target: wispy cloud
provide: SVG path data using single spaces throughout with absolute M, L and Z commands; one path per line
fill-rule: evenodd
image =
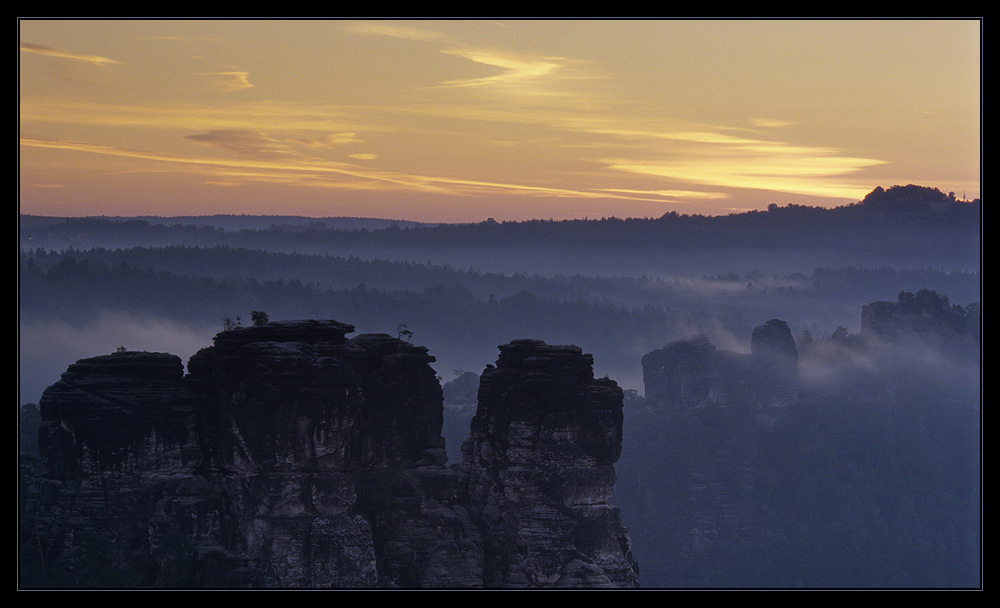
M 497 68 L 501 71 L 498 75 L 476 78 L 449 80 L 441 84 L 446 87 L 473 87 L 477 86 L 523 84 L 534 79 L 539 79 L 552 75 L 566 63 L 565 59 L 556 57 L 535 57 L 483 49 L 462 49 L 450 48 L 442 50 L 443 53 L 464 58 L 477 63 Z
M 309 147 L 317 149 L 335 147 L 363 142 L 364 140 L 358 137 L 357 133 L 348 132 L 342 133 L 332 133 L 326 134 L 320 137 L 304 137 L 295 139 L 296 143 Z
M 253 86 L 249 81 L 249 73 L 245 71 L 226 71 L 222 72 L 214 72 L 204 73 L 199 76 L 212 87 L 218 90 L 225 91 L 235 91 L 253 88 Z
M 275 159 L 291 156 L 289 148 L 285 143 L 268 136 L 264 133 L 245 129 L 239 130 L 217 130 L 202 134 L 184 136 L 185 139 L 226 149 L 237 153 L 246 158 Z
M 642 199 L 638 196 L 622 193 L 618 194 L 580 189 L 540 186 L 514 182 L 510 183 L 376 170 L 350 163 L 301 158 L 276 154 L 268 157 L 266 153 L 270 148 L 267 138 L 255 133 L 215 133 L 204 135 L 195 140 L 241 152 L 242 158 L 220 158 L 162 153 L 72 141 L 50 140 L 35 138 L 21 138 L 21 146 L 54 149 L 211 168 L 212 173 L 218 175 L 220 171 L 227 175 L 231 184 L 240 179 L 274 181 L 321 187 L 357 188 L 362 181 L 368 189 L 380 184 L 379 189 L 390 187 L 406 191 L 453 195 L 513 193 L 535 196 L 599 199 L 603 198 Z M 342 181 L 330 181 L 332 177 L 348 179 Z
M 696 200 L 700 201 L 709 200 L 720 200 L 730 198 L 730 195 L 722 192 L 712 192 L 685 190 L 642 190 L 614 188 L 610 188 L 603 191 L 615 193 L 649 197 L 652 201 L 654 196 L 659 199 L 668 199 L 676 201 L 685 200 Z
M 221 42 L 236 30 L 204 26 L 157 28 L 152 33 L 190 33 L 190 44 L 118 46 L 130 69 L 101 70 L 111 95 L 79 94 L 80 88 L 54 89 L 46 79 L 25 80 L 19 103 L 21 134 L 50 136 L 25 139 L 23 145 L 144 159 L 186 170 L 208 183 L 234 185 L 254 180 L 317 188 L 349 188 L 466 195 L 485 193 L 525 209 L 535 202 L 514 201 L 515 197 L 586 198 L 588 211 L 613 198 L 649 202 L 629 208 L 656 210 L 683 204 L 718 210 L 722 198 L 739 199 L 737 191 L 744 188 L 858 200 L 870 190 L 872 175 L 887 173 L 880 166 L 900 160 L 888 147 L 840 148 L 823 144 L 847 139 L 849 133 L 828 134 L 837 117 L 811 112 L 805 105 L 766 102 L 762 93 L 731 112 L 726 105 L 743 95 L 735 89 L 689 106 L 700 84 L 689 81 L 687 71 L 649 57 L 672 47 L 651 37 L 587 52 L 583 39 L 559 47 L 543 27 L 504 22 L 501 28 L 429 21 L 377 21 L 338 21 L 303 29 L 289 23 L 258 29 L 260 41 L 244 36 Z M 58 59 L 44 63 L 60 77 L 86 71 L 73 65 L 113 66 L 116 60 L 25 43 L 21 52 Z M 36 40 L 84 49 L 74 38 L 51 36 Z M 289 31 L 308 44 L 289 44 Z M 297 68 L 287 71 L 282 62 L 294 60 Z M 554 29 L 562 37 L 572 30 Z
M 235 152 L 244 158 L 277 160 L 303 158 L 302 151 L 321 151 L 334 149 L 361 142 L 354 133 L 337 133 L 311 137 L 292 137 L 282 138 L 274 137 L 265 132 L 248 129 L 227 129 L 223 130 L 213 130 L 205 133 L 183 136 L 187 140 Z M 357 154 L 348 155 L 360 159 L 374 159 L 374 154 Z
M 806 195 L 859 200 L 871 188 L 867 185 L 858 186 L 842 179 L 863 170 L 886 162 L 880 160 L 837 155 L 835 150 L 773 144 L 762 142 L 755 145 L 743 145 L 735 147 L 714 147 L 694 152 L 689 151 L 679 157 L 658 160 L 606 159 L 608 169 L 714 187 L 759 189 Z
M 768 118 L 761 118 L 752 118 L 751 121 L 755 126 L 769 128 L 777 128 L 791 126 L 797 124 L 796 121 Z
M 147 129 L 151 132 L 234 130 L 246 129 L 248 125 L 255 125 L 258 131 L 299 133 L 302 138 L 311 137 L 314 143 L 322 142 L 328 145 L 349 140 L 358 141 L 356 134 L 360 129 L 375 133 L 386 128 L 375 121 L 359 119 L 355 109 L 332 105 L 295 103 L 242 101 L 218 105 L 160 101 L 144 103 L 121 103 L 96 101 L 88 99 L 34 96 L 21 98 L 20 117 L 22 124 L 57 124 L 73 126 L 115 126 Z
M 123 62 L 101 56 L 80 54 L 47 46 L 21 42 L 19 50 L 58 59 L 63 59 L 87 63 L 93 65 L 103 66 L 110 64 L 119 64 Z
M 566 57 L 538 55 L 514 52 L 506 49 L 489 48 L 464 41 L 432 29 L 394 22 L 375 21 L 350 23 L 343 28 L 353 34 L 384 36 L 414 41 L 438 43 L 440 53 L 465 59 L 478 65 L 496 68 L 499 73 L 488 76 L 462 77 L 444 80 L 435 87 L 440 89 L 475 88 L 489 88 L 519 95 L 548 96 L 562 96 L 571 94 L 563 88 L 567 82 L 595 78 L 595 74 L 580 69 L 580 62 Z M 585 90 L 577 90 L 578 102 L 582 103 Z
M 343 29 L 347 32 L 362 35 L 376 35 L 418 41 L 437 41 L 446 39 L 445 35 L 439 32 L 427 29 L 390 21 L 362 21 L 347 23 Z

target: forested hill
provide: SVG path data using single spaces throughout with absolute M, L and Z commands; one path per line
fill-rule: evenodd
M 320 252 L 348 248 L 480 248 L 494 246 L 549 247 L 621 251 L 733 249 L 860 251 L 919 257 L 959 264 L 979 258 L 981 201 L 961 201 L 934 188 L 918 186 L 894 186 L 886 191 L 879 186 L 860 202 L 830 209 L 796 204 L 722 216 L 685 215 L 672 212 L 655 219 L 536 220 L 520 222 L 497 222 L 491 219 L 479 223 L 427 225 L 393 223 L 384 228 L 341 229 L 320 221 L 273 217 L 266 228 L 225 228 L 221 219 L 213 225 L 190 218 L 103 219 L 99 218 L 41 218 L 21 215 L 20 244 L 22 249 L 192 245 L 200 246 L 223 245 L 278 251 Z
M 556 345 L 576 345 L 592 355 L 594 376 L 606 376 L 625 391 L 623 445 L 614 497 L 631 531 L 644 585 L 655 587 L 976 587 L 980 579 L 981 204 L 921 186 L 877 188 L 856 204 L 830 209 L 793 205 L 718 217 L 667 214 L 657 219 L 606 219 L 346 228 L 324 218 L 254 217 L 146 218 L 19 218 L 19 403 L 31 406 L 77 360 L 120 351 L 170 352 L 189 362 L 219 331 L 263 318 L 333 320 L 354 325 L 354 334 L 392 334 L 427 349 L 440 382 L 478 376 L 497 362 L 497 346 L 526 338 Z M 771 400 L 762 409 L 739 397 L 762 385 L 747 383 L 756 330 L 778 321 L 794 339 L 800 385 L 796 403 Z M 708 369 L 684 357 L 676 365 L 694 375 L 661 376 L 693 400 L 702 386 L 713 401 L 684 410 L 661 405 L 646 393 L 646 355 L 679 344 L 709 345 Z M 460 463 L 462 442 L 469 436 L 472 398 L 445 406 L 442 431 L 450 462 Z M 738 371 L 731 382 L 716 384 L 721 369 Z M 22 545 L 37 556 L 37 543 Z

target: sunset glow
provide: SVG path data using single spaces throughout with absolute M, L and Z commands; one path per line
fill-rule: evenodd
M 667 212 L 721 214 L 778 204 L 841 205 L 859 200 L 876 186 L 916 183 L 971 199 L 981 195 L 981 23 L 976 20 L 465 21 L 223 20 L 27 20 L 19 21 L 20 213 L 43 215 L 132 215 L 257 214 L 378 217 L 438 222 L 596 217 L 657 217 Z

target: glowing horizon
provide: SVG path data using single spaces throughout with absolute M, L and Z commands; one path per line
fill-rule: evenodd
M 38 215 L 179 215 L 246 214 L 379 217 L 436 222 L 594 217 L 658 217 L 667 212 L 721 214 L 791 202 L 821 206 L 854 203 L 877 186 L 920 184 L 971 199 L 981 195 L 981 31 L 979 20 L 762 21 L 590 21 L 22 20 L 19 27 L 20 212 Z

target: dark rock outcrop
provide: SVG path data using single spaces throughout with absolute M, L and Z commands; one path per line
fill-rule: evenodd
M 896 302 L 881 301 L 873 302 L 862 307 L 861 320 L 861 335 L 866 341 L 908 339 L 930 340 L 945 346 L 956 347 L 977 345 L 981 331 L 981 322 L 978 303 L 967 307 L 950 304 L 948 297 L 932 290 L 922 289 L 915 293 L 901 292 Z
M 754 329 L 749 354 L 726 353 L 701 336 L 671 343 L 643 358 L 647 406 L 629 417 L 617 495 L 627 519 L 643 540 L 635 543 L 649 586 L 707 588 L 815 587 L 819 588 L 978 587 L 981 583 L 981 369 L 979 304 L 958 308 L 936 293 L 922 289 L 918 294 L 900 293 L 899 302 L 875 302 L 862 307 L 860 336 L 840 327 L 827 339 L 814 339 L 804 333 L 798 350 L 784 322 L 772 320 Z
M 676 341 L 643 356 L 642 361 L 646 399 L 654 408 L 683 410 L 744 401 L 749 395 L 749 362 L 745 356 L 725 351 L 720 351 L 703 335 L 698 334 L 687 340 Z
M 480 377 L 479 404 L 468 439 L 463 445 L 462 469 L 469 477 L 471 508 L 476 517 L 486 522 L 484 540 L 487 552 L 498 557 L 490 562 L 485 573 L 485 584 L 495 587 L 636 587 L 637 569 L 631 553 L 631 544 L 617 508 L 608 505 L 615 481 L 614 465 L 621 452 L 623 391 L 613 380 L 593 378 L 592 357 L 574 346 L 551 346 L 535 340 L 518 340 L 502 347 L 496 366 L 489 366 Z
M 658 453 L 661 462 L 660 482 L 672 488 L 676 503 L 665 509 L 659 525 L 671 534 L 673 559 L 667 568 L 673 580 L 683 581 L 682 585 L 712 586 L 712 582 L 701 577 L 712 570 L 710 562 L 729 546 L 759 547 L 767 542 L 767 532 L 750 496 L 752 492 L 753 465 L 764 430 L 774 425 L 796 400 L 799 386 L 798 353 L 787 323 L 774 319 L 753 329 L 749 355 L 717 349 L 703 334 L 671 343 L 642 357 L 647 405 L 664 431 Z
M 752 363 L 755 388 L 754 400 L 760 405 L 775 406 L 786 406 L 795 402 L 799 383 L 798 354 L 795 342 L 786 322 L 776 319 L 772 319 L 763 325 L 756 327 L 752 333 L 750 358 Z
M 751 405 L 758 410 L 772 406 L 785 406 L 795 401 L 799 380 L 798 355 L 794 339 L 786 323 L 777 319 L 773 319 L 755 328 L 752 334 L 749 355 L 719 350 L 703 335 L 696 335 L 687 340 L 675 341 L 662 348 L 646 354 L 642 359 L 644 382 L 647 401 L 653 409 L 678 410 L 712 406 L 722 407 Z
M 607 506 L 621 444 L 622 392 L 611 380 L 594 380 L 590 358 L 577 348 L 522 341 L 502 348 L 498 365 L 484 372 L 478 412 L 463 463 L 447 468 L 442 428 L 442 391 L 426 349 L 381 333 L 346 338 L 354 327 L 333 321 L 288 321 L 226 331 L 190 359 L 186 376 L 179 357 L 157 353 L 118 353 L 78 361 L 42 396 L 39 442 L 44 474 L 23 476 L 21 496 L 22 586 L 93 587 L 439 588 L 636 586 L 635 566 L 617 509 Z

